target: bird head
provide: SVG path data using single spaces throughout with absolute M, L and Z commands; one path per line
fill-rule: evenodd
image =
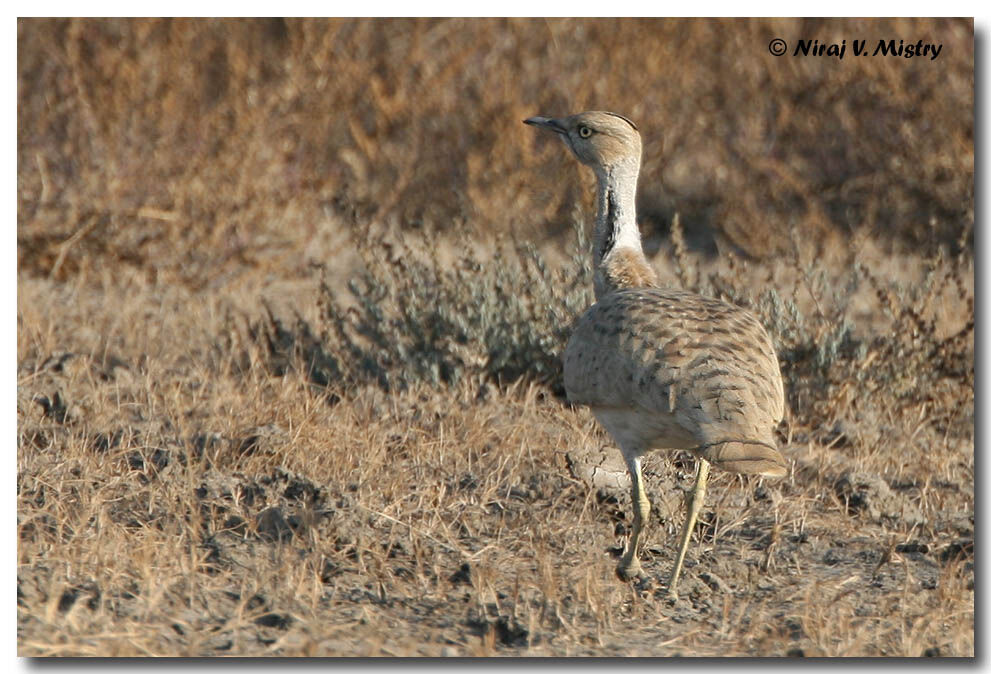
M 600 111 L 589 111 L 561 118 L 532 117 L 524 120 L 524 123 L 552 131 L 560 135 L 563 141 L 581 162 L 595 169 L 609 169 L 619 164 L 634 160 L 639 163 L 641 152 L 641 142 L 640 135 L 632 121 L 616 113 Z

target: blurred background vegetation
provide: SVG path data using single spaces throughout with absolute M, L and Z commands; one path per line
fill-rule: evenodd
M 306 268 L 300 260 L 326 261 L 333 250 L 315 245 L 326 228 L 349 221 L 457 232 L 516 233 L 539 242 L 567 235 L 578 203 L 590 208 L 589 178 L 558 146 L 519 124 L 529 114 L 561 115 L 585 109 L 612 109 L 633 118 L 643 131 L 645 164 L 638 198 L 649 254 L 668 234 L 672 215 L 679 212 L 689 247 L 699 251 L 730 250 L 754 260 L 787 250 L 793 230 L 826 252 L 853 233 L 865 233 L 895 250 L 939 243 L 955 254 L 973 245 L 973 23 L 970 19 L 790 20 L 465 19 L 439 20 L 19 19 L 18 24 L 18 257 L 20 273 L 63 280 L 97 267 L 105 276 L 127 268 L 141 270 L 153 281 L 213 287 L 252 269 L 290 278 Z M 944 44 L 938 60 L 851 56 L 849 42 L 884 38 Z M 773 38 L 848 42 L 846 58 L 771 56 L 767 44 Z

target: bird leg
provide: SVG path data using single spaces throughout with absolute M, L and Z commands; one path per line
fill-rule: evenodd
M 627 461 L 632 484 L 631 489 L 633 513 L 633 529 L 625 551 L 616 570 L 618 577 L 624 581 L 629 581 L 642 575 L 642 569 L 637 556 L 637 548 L 641 533 L 650 511 L 650 503 L 645 492 L 639 457 L 633 457 Z
M 705 459 L 699 458 L 697 476 L 688 506 L 687 516 L 681 534 L 678 554 L 673 568 L 668 586 L 668 594 L 673 598 L 677 598 L 676 587 L 693 529 L 704 501 L 710 465 Z

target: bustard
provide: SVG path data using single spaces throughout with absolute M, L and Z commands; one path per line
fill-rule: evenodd
M 635 193 L 641 158 L 641 140 L 636 126 L 624 116 L 607 112 L 586 112 L 562 118 L 531 117 L 524 122 L 557 133 L 579 161 L 593 169 L 597 178 L 597 210 L 594 233 L 594 303 L 577 321 L 564 353 L 565 388 L 570 401 L 586 405 L 619 446 L 632 479 L 633 522 L 632 533 L 616 570 L 621 580 L 631 580 L 643 574 L 636 550 L 650 507 L 643 485 L 640 456 L 652 449 L 688 450 L 697 457 L 697 474 L 668 587 L 669 594 L 677 597 L 677 583 L 696 518 L 704 501 L 710 463 L 735 472 L 780 477 L 786 473 L 786 463 L 776 446 L 774 431 L 784 412 L 783 386 L 775 350 L 765 330 L 752 314 L 732 304 L 681 290 L 658 287 L 657 277 L 644 256 L 635 216 Z

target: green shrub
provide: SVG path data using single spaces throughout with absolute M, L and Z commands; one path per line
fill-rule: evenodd
M 573 321 L 592 301 L 591 255 L 579 221 L 572 245 L 570 266 L 553 268 L 531 242 L 498 238 L 490 258 L 484 260 L 471 245 L 451 267 L 427 252 L 439 245 L 435 233 L 427 232 L 424 247 L 414 249 L 404 237 L 392 243 L 387 235 L 353 229 L 355 245 L 365 265 L 348 283 L 349 307 L 322 278 L 319 292 L 320 326 L 315 328 L 297 315 L 294 328 L 289 329 L 269 311 L 263 321 L 249 324 L 248 332 L 256 343 L 262 343 L 276 369 L 284 368 L 288 358 L 307 371 L 312 381 L 319 383 L 335 382 L 343 388 L 374 382 L 386 390 L 401 389 L 414 381 L 450 386 L 466 380 L 507 384 L 524 378 L 546 385 L 557 394 L 563 394 L 561 358 Z
M 468 246 L 453 265 L 433 253 L 442 246 L 435 232 L 428 231 L 414 244 L 402 235 L 373 234 L 359 225 L 352 225 L 352 238 L 364 265 L 347 284 L 348 297 L 339 297 L 324 279 L 319 287 L 319 325 L 313 326 L 297 315 L 291 328 L 268 311 L 263 319 L 248 322 L 249 340 L 263 348 L 269 371 L 282 375 L 289 367 L 304 371 L 312 383 L 342 391 L 369 383 L 391 391 L 419 381 L 443 388 L 463 383 L 507 385 L 520 379 L 544 385 L 557 395 L 563 395 L 561 356 L 575 318 L 593 301 L 591 255 L 582 223 L 576 220 L 567 263 L 553 267 L 530 242 L 498 239 L 488 259 L 479 255 L 480 246 Z M 777 348 L 793 419 L 813 427 L 839 413 L 840 401 L 881 395 L 884 404 L 904 408 L 923 403 L 939 415 L 973 408 L 973 299 L 964 283 L 972 265 L 963 252 L 951 259 L 935 244 L 922 282 L 904 285 L 888 282 L 857 261 L 853 244 L 847 252 L 852 263 L 839 270 L 826 268 L 820 261 L 802 264 L 797 253 L 782 262 L 794 266 L 796 280 L 792 288 L 753 284 L 732 255 L 725 256 L 727 263 L 709 271 L 685 251 L 677 217 L 672 225 L 675 269 L 682 287 L 728 301 L 753 311 L 767 328 Z M 934 306 L 954 287 L 968 316 L 956 334 L 940 336 Z M 891 324 L 888 330 L 873 316 L 870 325 L 858 325 L 849 307 L 864 283 L 868 283 Z M 811 310 L 802 311 L 798 300 L 803 292 L 812 297 Z

